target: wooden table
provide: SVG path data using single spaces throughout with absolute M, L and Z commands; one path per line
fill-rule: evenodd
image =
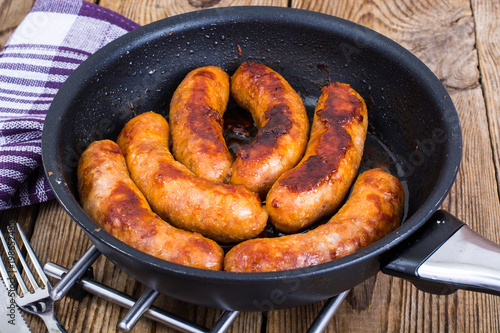
M 406 47 L 428 65 L 444 84 L 452 97 L 460 116 L 464 143 L 463 160 L 456 182 L 442 207 L 463 220 L 474 230 L 495 242 L 500 244 L 500 156 L 500 2 L 496 0 L 448 0 L 444 1 L 406 0 L 341 0 L 337 1 L 275 0 L 193 0 L 184 1 L 163 0 L 96 0 L 97 4 L 115 11 L 143 25 L 169 16 L 210 7 L 241 5 L 263 5 L 288 6 L 326 13 L 353 21 L 380 32 Z M 472 292 L 460 291 L 449 296 L 435 296 L 420 291 L 404 280 L 387 276 L 381 273 L 353 289 L 327 328 L 327 332 L 500 332 L 500 297 Z M 3 230 L 8 221 L 18 220 L 27 232 L 42 263 L 51 261 L 69 268 L 75 259 L 81 256 L 91 244 L 80 229 L 66 214 L 55 200 L 43 204 L 1 212 L 0 222 Z M 90 295 L 81 302 L 67 297 L 57 304 L 56 313 L 70 332 L 115 332 L 126 310 Z M 230 332 L 305 332 L 322 306 L 321 302 L 307 306 L 264 313 L 252 312 L 242 313 L 231 327 Z M 94 265 L 96 280 L 136 297 L 145 289 L 101 256 Z M 211 327 L 222 311 L 187 304 L 161 295 L 154 304 L 206 327 Z M 15 28 L 31 8 L 34 0 L 0 0 L 0 50 Z M 141 319 L 133 332 L 172 332 L 174 331 L 147 319 Z M 34 332 L 44 332 L 44 325 L 39 319 L 27 314 L 25 318 Z

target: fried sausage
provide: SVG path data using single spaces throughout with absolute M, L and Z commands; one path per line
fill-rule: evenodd
M 332 214 L 344 200 L 354 179 L 361 161 L 367 131 L 368 119 L 366 106 L 362 97 L 347 84 L 332 83 L 322 89 L 322 93 L 317 104 L 311 129 L 311 134 L 304 157 L 296 167 L 284 173 L 273 186 L 267 195 L 266 202 L 271 222 L 278 230 L 288 233 L 293 233 L 301 230 L 322 218 Z
M 130 120 L 122 130 L 118 137 L 117 142 L 124 154 L 132 179 L 145 196 L 153 209 L 160 217 L 167 219 L 174 226 L 191 231 L 198 232 L 212 239 L 223 243 L 240 241 L 257 236 L 266 226 L 268 214 L 257 195 L 240 185 L 232 185 L 213 182 L 201 177 L 196 176 L 182 164 L 174 159 L 168 148 L 169 132 L 169 125 L 163 116 L 153 112 L 146 112 Z
M 186 231 L 175 228 L 163 220 L 151 210 L 145 198 L 130 178 L 123 155 L 117 144 L 109 140 L 92 142 L 81 156 L 78 167 L 78 186 L 81 203 L 83 208 L 91 218 L 95 221 L 106 231 L 132 247 L 156 257 L 172 262 L 193 267 L 215 270 L 222 270 L 223 251 L 217 243 L 199 234 Z
M 330 261 L 345 256 L 363 248 L 377 241 L 398 227 L 402 215 L 404 203 L 404 190 L 397 178 L 379 169 L 371 169 L 361 174 L 355 183 L 349 199 L 341 209 L 326 223 L 308 232 L 272 238 L 261 238 L 245 241 L 232 248 L 225 256 L 224 267 L 225 271 L 242 272 L 256 272 L 277 271 L 307 267 Z
M 223 117 L 229 98 L 229 75 L 218 67 L 212 66 L 204 66 L 191 71 L 180 84 L 174 93 L 170 105 L 169 122 L 170 126 L 172 143 L 172 153 L 174 157 L 196 175 L 217 182 L 223 182 L 228 179 L 230 168 L 233 162 L 233 158 L 227 147 L 223 137 Z
M 307 144 L 309 129 L 309 122 L 302 99 L 282 76 L 263 64 L 251 63 L 243 63 L 236 71 L 231 78 L 231 97 L 242 107 L 250 112 L 258 128 L 258 133 L 251 145 L 244 145 L 239 147 L 232 168 L 231 183 L 244 185 L 248 188 L 264 197 L 272 185 L 284 171 L 288 170 L 296 165 L 303 155 Z

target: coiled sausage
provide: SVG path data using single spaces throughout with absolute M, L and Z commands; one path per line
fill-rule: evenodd
M 156 257 L 172 262 L 193 267 L 215 270 L 221 270 L 223 259 L 223 251 L 217 243 L 198 234 L 178 229 L 170 225 L 153 212 L 142 194 L 130 178 L 123 155 L 117 144 L 109 140 L 92 142 L 81 156 L 77 170 L 79 194 L 82 206 L 89 216 L 95 221 L 106 231 L 132 247 Z
M 268 215 L 267 210 L 262 205 L 258 196 L 241 185 L 232 185 L 213 182 L 201 177 L 196 176 L 182 164 L 174 159 L 168 148 L 169 136 L 169 126 L 164 117 L 154 112 L 146 112 L 130 120 L 122 130 L 118 137 L 117 142 L 124 154 L 131 177 L 145 196 L 153 209 L 161 217 L 169 220 L 172 225 L 184 229 L 197 232 L 216 241 L 225 243 L 241 241 L 257 236 L 266 226 Z
M 272 187 L 267 196 L 266 203 L 271 222 L 278 230 L 288 233 L 296 232 L 301 230 L 324 217 L 332 214 L 344 200 L 355 177 L 362 158 L 368 123 L 367 109 L 363 98 L 347 84 L 337 83 L 332 83 L 322 89 L 322 93 L 316 107 L 310 137 L 304 157 L 297 166 L 283 174 Z
M 244 185 L 251 190 L 264 197 L 272 185 L 282 173 L 296 165 L 303 155 L 307 142 L 309 130 L 309 121 L 301 98 L 284 78 L 276 72 L 263 64 L 253 63 L 242 63 L 231 78 L 231 96 L 241 107 L 249 111 L 259 129 L 254 141 L 251 145 L 244 145 L 239 147 L 232 168 L 231 183 Z
M 227 147 L 223 137 L 223 116 L 228 102 L 230 89 L 229 75 L 218 67 L 212 66 L 206 66 L 195 69 L 187 74 L 174 93 L 170 105 L 169 121 L 172 141 L 172 153 L 177 160 L 182 163 L 196 175 L 217 182 L 227 181 L 233 160 L 232 156 Z
M 235 272 L 255 272 L 278 271 L 307 267 L 330 261 L 350 254 L 375 242 L 397 228 L 401 220 L 404 203 L 404 191 L 402 185 L 397 178 L 379 169 L 371 169 L 361 174 L 355 183 L 349 199 L 335 215 L 325 224 L 305 233 L 296 234 L 273 238 L 261 238 L 249 240 L 236 245 L 226 254 L 224 262 L 224 270 Z

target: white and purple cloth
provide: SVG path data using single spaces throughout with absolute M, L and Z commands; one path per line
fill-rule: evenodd
M 37 0 L 32 9 L 15 31 L 5 46 L 0 52 L 0 210 L 43 202 L 52 199 L 54 195 L 44 174 L 41 155 L 41 142 L 42 130 L 46 114 L 55 95 L 68 76 L 88 57 L 109 42 L 140 26 L 112 11 L 94 4 L 78 0 Z

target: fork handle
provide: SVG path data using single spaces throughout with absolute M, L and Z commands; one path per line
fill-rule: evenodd
M 52 315 L 48 315 L 46 316 L 41 316 L 47 328 L 49 333 L 68 333 L 60 321 Z

